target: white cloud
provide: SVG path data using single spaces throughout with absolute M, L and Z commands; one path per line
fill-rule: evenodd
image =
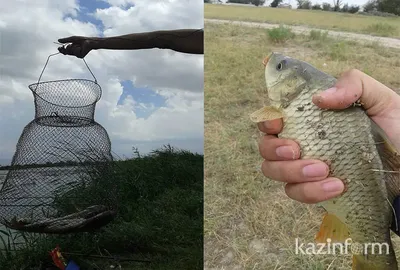
M 24 126 L 33 119 L 34 113 L 32 93 L 28 90 L 28 85 L 36 82 L 48 55 L 57 52 L 58 45 L 54 44 L 57 39 L 73 35 L 90 36 L 111 36 L 139 32 L 180 28 L 203 28 L 203 1 L 155 1 L 111 0 L 107 1 L 112 7 L 94 10 L 93 16 L 104 24 L 104 32 L 94 24 L 80 21 L 79 12 L 88 10 L 78 5 L 86 1 L 68 0 L 18 0 L 16 1 L 2 1 L 0 13 L 0 125 L 4 127 L 0 133 L 0 158 L 10 158 L 15 150 L 15 146 Z M 122 51 L 100 50 L 91 52 L 85 59 L 102 87 L 103 95 L 96 109 L 96 120 L 106 128 L 113 143 L 113 148 L 121 155 L 129 155 L 132 146 L 146 144 L 146 150 L 151 150 L 170 140 L 179 147 L 181 139 L 183 146 L 198 150 L 202 149 L 203 123 L 203 56 L 182 54 L 170 51 L 154 49 L 139 51 Z M 82 60 L 69 56 L 57 55 L 51 58 L 43 75 L 42 81 L 70 78 L 91 78 Z M 123 92 L 121 81 L 131 79 L 136 87 L 149 87 L 167 99 L 165 107 L 158 108 L 151 102 L 147 103 L 139 102 L 129 96 L 118 106 L 118 102 Z M 145 119 L 137 117 L 136 108 L 149 108 L 154 112 Z M 188 140 L 202 145 L 187 145 Z M 87 1 L 92 4 L 97 2 Z

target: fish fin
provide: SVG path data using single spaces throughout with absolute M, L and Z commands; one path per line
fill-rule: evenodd
M 331 243 L 344 243 L 349 236 L 349 232 L 347 226 L 341 221 L 340 221 L 338 217 L 332 214 L 328 213 L 326 213 L 321 224 L 320 229 L 316 236 L 315 241 L 318 243 L 326 243 L 328 238 L 331 240 Z
M 392 231 L 399 235 L 400 231 L 400 224 L 399 214 L 395 211 L 399 211 L 398 204 L 398 197 L 400 194 L 400 175 L 399 171 L 400 167 L 400 156 L 396 148 L 392 143 L 385 133 L 375 122 L 371 120 L 371 124 L 372 132 L 375 141 L 377 145 L 377 149 L 382 162 L 384 173 L 384 179 L 387 191 L 388 197 L 388 201 L 391 205 L 393 212 L 391 226 Z
M 360 270 L 365 269 L 365 264 L 363 264 L 360 260 L 360 256 L 353 255 L 352 258 L 352 270 Z
M 399 171 L 400 167 L 400 155 L 396 148 L 390 140 L 385 133 L 376 123 L 371 120 L 372 133 L 377 144 L 377 149 L 382 161 L 384 173 L 384 178 L 386 185 L 390 202 L 393 203 L 394 198 L 400 195 L 400 175 Z
M 250 120 L 256 123 L 273 120 L 281 118 L 283 118 L 283 112 L 280 110 L 274 107 L 268 106 L 266 106 L 250 114 Z

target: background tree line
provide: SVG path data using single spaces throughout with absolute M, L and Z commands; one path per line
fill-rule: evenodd
M 266 0 L 228 0 L 227 3 L 232 3 L 247 4 L 251 4 L 256 6 L 260 6 L 264 5 L 265 1 Z M 210 3 L 213 1 L 209 0 L 204 0 L 204 3 Z
M 361 7 L 357 5 L 350 5 L 342 1 L 344 0 L 333 0 L 332 4 L 325 2 L 321 4 L 315 3 L 317 4 L 312 4 L 311 0 L 296 0 L 298 5 L 297 9 L 308 9 L 329 11 L 340 12 L 357 13 Z M 398 15 L 400 15 L 400 0 L 369 0 L 363 7 L 365 12 L 369 12 L 376 11 Z M 273 0 L 270 6 L 273 7 L 277 7 L 283 0 Z
M 347 3 L 345 4 L 344 5 L 342 0 L 334 0 L 332 6 L 330 3 L 324 2 L 321 4 L 315 3 L 317 4 L 312 4 L 310 0 L 297 0 L 298 7 L 296 8 L 301 9 L 308 9 L 317 10 L 332 11 L 339 12 L 356 13 L 360 10 L 360 6 L 356 5 L 351 5 L 350 7 Z M 283 0 L 275 0 L 280 2 Z
M 400 0 L 369 0 L 365 6 L 364 4 L 364 11 L 367 12 L 373 11 L 377 11 L 395 14 L 400 16 Z
M 341 12 L 356 13 L 360 11 L 361 7 L 357 5 L 350 5 L 342 1 L 344 0 L 333 0 L 332 4 L 327 2 L 313 4 L 310 0 L 296 0 L 298 5 L 297 9 L 308 9 L 330 11 Z M 363 6 L 364 12 L 371 12 L 375 11 L 394 14 L 400 16 L 400 0 L 370 0 Z M 227 3 L 231 3 L 250 4 L 257 6 L 261 6 L 265 4 L 265 0 L 228 0 Z M 270 5 L 272 7 L 278 7 L 284 0 L 273 0 Z M 205 3 L 210 3 L 212 0 L 204 0 Z

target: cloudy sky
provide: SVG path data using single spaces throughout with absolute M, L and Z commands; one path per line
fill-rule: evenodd
M 203 2 L 196 0 L 38 0 L 19 0 L 9 1 L 1 0 L 0 11 L 0 127 L 0 164 L 10 160 L 15 150 L 15 146 L 24 127 L 34 117 L 33 96 L 28 88 L 29 84 L 36 82 L 48 55 L 57 52 L 58 45 L 52 43 L 60 38 L 73 35 L 90 36 L 112 36 L 139 32 L 183 28 L 203 28 Z M 107 129 L 112 142 L 113 151 L 121 156 L 132 156 L 132 146 L 138 147 L 140 152 L 146 153 L 168 143 L 179 148 L 203 153 L 203 56 L 182 54 L 171 51 L 154 49 L 138 51 L 122 51 L 100 50 L 91 52 L 84 58 L 102 86 L 103 95 L 96 108 L 96 120 Z M 82 60 L 75 57 L 60 54 L 51 58 L 43 76 L 43 80 L 75 78 L 91 78 Z

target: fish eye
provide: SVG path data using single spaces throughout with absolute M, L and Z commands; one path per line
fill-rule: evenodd
M 282 61 L 279 63 L 278 64 L 276 67 L 277 70 L 280 71 L 284 68 L 283 67 L 284 61 Z

